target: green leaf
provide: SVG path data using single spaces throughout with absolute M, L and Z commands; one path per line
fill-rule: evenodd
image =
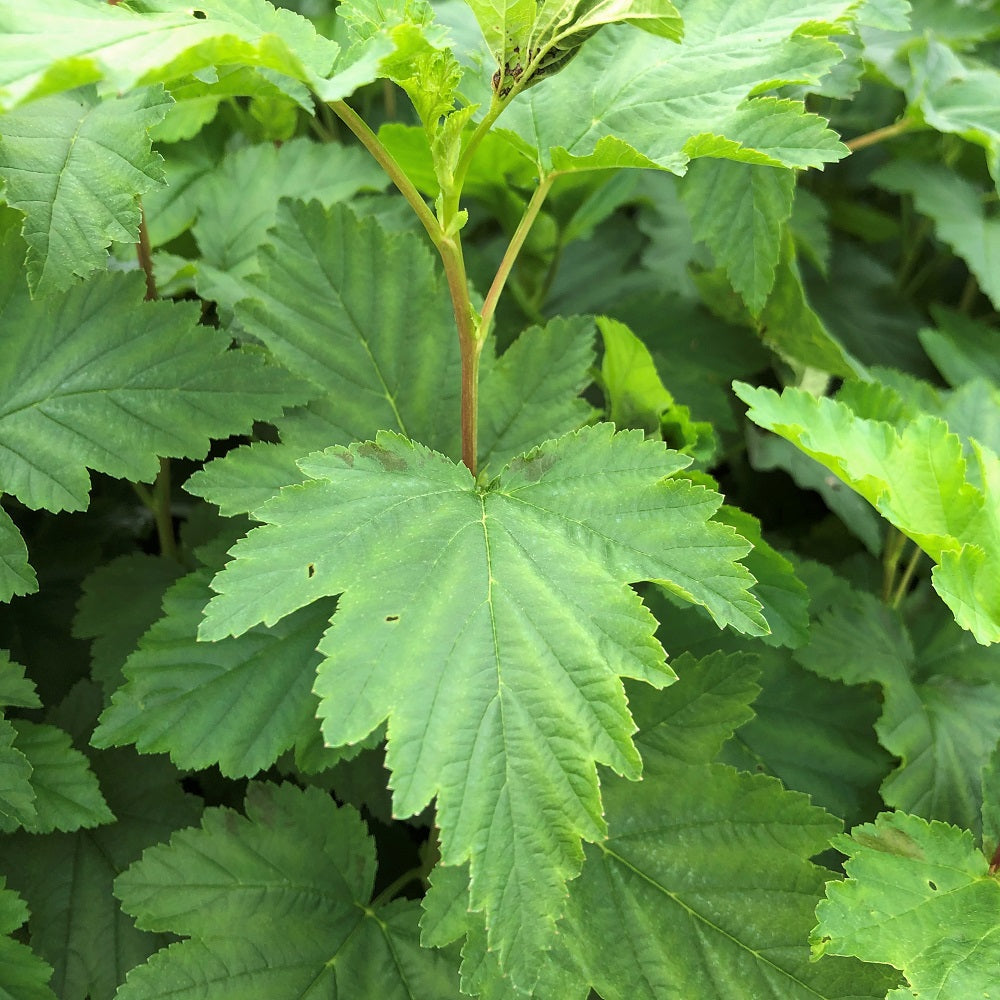
M 19 531 L 7 512 L 0 506 L 0 602 L 9 602 L 12 597 L 26 595 L 36 592 L 38 588 L 37 577 L 28 562 L 26 545 Z
M 981 809 L 981 771 L 1000 737 L 1000 693 L 994 683 L 999 658 L 995 650 L 984 650 L 958 632 L 940 608 L 937 613 L 925 611 L 920 636 L 912 636 L 897 614 L 870 594 L 845 592 L 836 606 L 825 613 L 813 627 L 811 643 L 795 655 L 804 666 L 822 676 L 854 684 L 876 682 L 882 686 L 884 707 L 876 728 L 881 744 L 901 761 L 881 786 L 882 796 L 887 805 L 979 830 Z
M 164 592 L 183 572 L 182 565 L 171 559 L 139 553 L 134 553 L 114 560 L 91 573 L 84 582 L 73 629 L 73 636 L 94 640 L 91 649 L 91 675 L 109 695 L 122 683 L 121 668 L 130 652 L 134 650 L 140 638 L 160 615 Z
M 101 93 L 123 93 L 139 85 L 175 80 L 228 65 L 260 66 L 318 86 L 335 68 L 339 47 L 318 34 L 308 20 L 287 10 L 277 10 L 264 0 L 200 0 L 196 9 L 181 0 L 141 0 L 139 12 L 123 5 L 96 4 L 81 0 L 57 0 L 26 8 L 12 0 L 0 1 L 0 109 L 102 80 Z
M 201 569 L 174 583 L 163 598 L 163 615 L 144 636 L 124 666 L 125 683 L 115 693 L 92 738 L 92 745 L 101 748 L 132 743 L 143 753 L 168 752 L 179 769 L 201 769 L 217 763 L 224 776 L 251 776 L 271 765 L 315 724 L 316 700 L 310 695 L 320 657 L 315 651 L 335 606 L 324 600 L 287 618 L 270 629 L 259 627 L 237 638 L 214 643 L 198 643 L 195 638 L 204 607 L 212 595 L 208 585 L 215 569 Z
M 791 563 L 764 539 L 759 521 L 750 514 L 728 505 L 723 505 L 715 516 L 715 520 L 731 526 L 754 546 L 743 562 L 756 580 L 753 592 L 761 603 L 764 616 L 770 628 L 770 633 L 761 639 L 769 645 L 797 648 L 808 640 L 808 617 L 809 597 L 806 587 L 796 575 Z
M 27 900 L 32 913 L 29 927 L 33 949 L 56 969 L 52 982 L 61 1000 L 111 1000 L 126 971 L 167 943 L 162 936 L 137 932 L 131 919 L 122 913 L 111 892 L 112 880 L 150 845 L 167 837 L 175 828 L 196 821 L 199 811 L 196 800 L 180 791 L 177 772 L 162 759 L 139 758 L 126 750 L 95 755 L 94 765 L 118 821 L 92 830 L 46 835 L 19 833 L 0 839 L 0 868 Z
M 684 6 L 684 41 L 669 46 L 651 35 L 614 27 L 603 28 L 568 68 L 518 100 L 506 111 L 501 123 L 519 133 L 537 152 L 544 169 L 567 170 L 624 166 L 655 166 L 682 174 L 691 157 L 710 155 L 786 167 L 818 166 L 845 156 L 845 149 L 823 119 L 807 114 L 799 102 L 751 96 L 782 83 L 814 83 L 843 56 L 839 48 L 822 34 L 836 30 L 832 23 L 848 14 L 851 3 L 814 0 L 805 4 L 784 0 L 778 3 L 755 0 L 741 4 L 739 19 L 730 18 L 725 0 L 697 0 Z
M 598 317 L 597 322 L 604 344 L 601 372 L 601 384 L 608 402 L 608 419 L 619 427 L 639 427 L 649 436 L 664 439 L 671 447 L 707 461 L 714 452 L 716 443 L 711 426 L 707 423 L 692 421 L 688 407 L 677 404 L 661 381 L 655 362 L 645 344 L 624 324 L 606 317 Z
M 1000 188 L 1000 112 L 997 107 L 996 94 L 1000 85 L 1000 69 L 972 60 L 965 60 L 951 47 L 931 38 L 908 51 L 913 77 L 907 89 L 907 96 L 929 126 L 943 133 L 957 135 L 984 148 L 989 168 L 996 184 Z
M 301 138 L 276 146 L 272 143 L 249 146 L 225 158 L 219 166 L 199 179 L 195 198 L 190 199 L 190 209 L 196 216 L 193 231 L 201 253 L 196 281 L 200 295 L 233 307 L 237 298 L 251 291 L 241 280 L 260 271 L 260 250 L 268 241 L 268 231 L 277 221 L 280 198 L 315 198 L 327 207 L 365 190 L 374 191 L 384 188 L 388 179 L 364 150 L 331 144 L 320 145 Z
M 997 266 L 1000 255 L 1000 220 L 987 211 L 982 190 L 956 173 L 939 165 L 901 160 L 882 167 L 872 175 L 872 180 L 884 189 L 912 195 L 916 209 L 930 218 L 940 239 L 949 245 L 966 263 L 982 289 L 996 307 L 1000 308 L 1000 272 Z
M 117 1000 L 190 999 L 209 996 L 238 996 L 243 1000 L 270 1000 L 313 993 L 334 996 L 379 996 L 391 1000 L 458 1000 L 457 978 L 451 955 L 420 948 L 417 939 L 418 903 L 403 900 L 374 908 L 370 903 L 375 873 L 375 848 L 358 813 L 350 807 L 339 807 L 319 788 L 298 789 L 290 785 L 252 784 L 247 789 L 246 817 L 219 807 L 205 812 L 201 829 L 177 832 L 168 844 L 151 849 L 115 882 L 125 910 L 136 915 L 141 927 L 190 935 L 131 972 Z
M 653 716 L 638 738 L 647 764 L 642 783 L 606 782 L 605 790 L 609 837 L 599 845 L 589 846 L 581 877 L 571 883 L 569 907 L 561 926 L 560 943 L 578 977 L 607 1000 L 708 996 L 728 997 L 777 996 L 784 998 L 881 998 L 891 980 L 879 970 L 866 970 L 857 963 L 811 962 L 804 940 L 827 873 L 809 862 L 839 827 L 839 821 L 809 804 L 806 796 L 784 791 L 775 780 L 706 763 L 715 750 L 750 713 L 746 704 L 756 691 L 749 657 L 713 655 L 697 662 L 687 656 L 677 662 L 680 682 L 664 693 L 641 692 Z
M 495 362 L 484 352 L 481 371 L 479 435 L 479 465 L 497 468 L 547 438 L 557 437 L 585 425 L 595 411 L 579 395 L 590 382 L 594 358 L 593 339 L 593 320 L 588 317 L 557 317 L 542 327 L 532 327 L 524 331 Z M 440 430 L 434 437 L 441 439 Z
M 21 750 L 13 745 L 18 735 L 11 722 L 4 718 L 0 718 L 0 830 L 12 830 L 32 823 L 36 818 L 35 793 L 31 783 L 32 766 Z
M 0 117 L 0 177 L 5 183 L 3 194 L 9 205 L 25 212 L 23 235 L 28 245 L 27 272 L 33 295 L 66 289 L 75 277 L 106 269 L 109 243 L 138 243 L 140 212 L 138 197 L 164 182 L 160 156 L 152 152 L 149 129 L 162 120 L 170 104 L 161 87 L 150 87 L 116 100 L 100 101 L 93 86 L 49 97 Z
M 791 661 L 789 653 L 765 652 L 759 658 L 761 693 L 753 703 L 755 718 L 738 730 L 724 750 L 721 760 L 748 771 L 762 771 L 780 779 L 784 787 L 809 794 L 813 803 L 839 816 L 860 820 L 873 814 L 882 805 L 877 789 L 891 767 L 891 757 L 878 745 L 873 728 L 881 709 L 874 692 L 819 678 Z
M 919 334 L 921 344 L 945 379 L 953 386 L 959 386 L 973 379 L 987 377 L 995 386 L 1000 386 L 1000 355 L 997 351 L 997 331 L 992 327 L 950 310 L 939 308 L 933 312 L 938 327 L 922 329 Z
M 651 578 L 709 609 L 715 619 L 758 634 L 766 627 L 746 589 L 752 580 L 735 560 L 748 551 L 735 532 L 707 521 L 720 499 L 710 491 L 665 478 L 688 461 L 635 433 L 618 434 L 605 424 L 545 444 L 507 466 L 492 483 L 478 488 L 465 469 L 394 434 L 381 433 L 374 443 L 329 449 L 299 462 L 310 481 L 285 491 L 254 513 L 267 523 L 235 546 L 233 560 L 212 584 L 220 593 L 208 606 L 200 637 L 210 640 L 241 633 L 257 622 L 271 623 L 325 595 L 344 594 L 321 650 L 325 657 L 316 685 L 326 741 L 334 745 L 360 740 L 391 715 L 388 758 L 398 815 L 420 812 L 436 794 L 444 863 L 456 865 L 472 857 L 472 906 L 486 913 L 494 946 L 517 981 L 533 982 L 541 952 L 550 941 L 564 881 L 579 869 L 579 839 L 603 836 L 595 760 L 635 777 L 639 767 L 619 674 L 662 685 L 673 678 L 651 633 L 653 620 L 624 582 Z M 541 810 L 549 817 L 543 838 L 533 817 Z M 359 698 L 358 671 L 370 678 Z
M 822 464 L 800 450 L 791 442 L 773 435 L 765 435 L 748 428 L 748 454 L 753 468 L 758 471 L 785 470 L 799 488 L 817 491 L 826 505 L 864 545 L 873 555 L 878 556 L 882 552 L 885 523 L 867 501 L 847 487 L 841 480 L 824 468 Z
M 1000 786 L 1000 740 L 982 770 L 982 842 L 985 853 L 991 857 L 991 864 L 995 863 L 996 853 L 1000 848 Z
M 996 971 L 1000 958 L 1000 883 L 989 873 L 987 860 L 975 847 L 969 832 L 901 813 L 881 814 L 873 824 L 865 824 L 834 842 L 849 857 L 845 864 L 847 881 L 827 883 L 827 899 L 817 906 L 818 925 L 812 939 L 815 954 L 855 955 L 866 961 L 890 964 L 904 973 L 910 988 L 891 995 L 918 996 L 931 1000 L 989 996 L 996 986 Z
M 31 769 L 30 782 L 34 797 L 32 802 L 33 814 L 28 821 L 16 824 L 0 821 L 0 828 L 9 833 L 19 825 L 31 833 L 48 833 L 54 830 L 68 831 L 99 826 L 115 819 L 106 802 L 84 755 L 72 747 L 69 735 L 59 727 L 18 719 L 11 723 L 15 733 L 15 747 L 27 758 Z
M 747 416 L 761 426 L 777 433 L 823 464 L 867 500 L 891 523 L 917 543 L 936 563 L 931 581 L 962 627 L 969 629 L 982 644 L 1000 641 L 1000 583 L 986 566 L 1000 557 L 1000 460 L 989 450 L 974 444 L 982 490 L 968 482 L 961 441 L 942 420 L 924 414 L 908 424 L 901 434 L 886 422 L 858 418 L 846 404 L 827 398 L 817 398 L 799 389 L 785 389 L 782 394 L 736 382 L 733 390 L 751 407 Z
M 7 1000 L 55 1000 L 55 995 L 48 985 L 53 970 L 20 942 L 12 939 L 9 935 L 20 927 L 28 918 L 27 908 L 15 892 L 5 887 L 6 880 L 0 876 L 0 953 L 0 996 Z
M 791 215 L 795 183 L 794 175 L 788 171 L 717 159 L 703 159 L 693 164 L 680 190 L 691 219 L 694 237 L 708 244 L 717 263 L 724 268 L 734 289 L 741 295 L 753 315 L 760 313 L 774 284 L 781 247 L 782 227 Z
M 158 470 L 157 456 L 202 457 L 212 437 L 222 437 L 249 428 L 253 420 L 274 417 L 284 405 L 306 399 L 301 384 L 254 354 L 228 350 L 229 336 L 198 325 L 199 307 L 192 303 L 143 302 L 142 275 L 108 274 L 56 296 L 33 302 L 17 286 L 17 267 L 2 270 L 8 286 L 0 291 L 0 320 L 8 330 L 3 346 L 7 363 L 0 380 L 0 487 L 31 507 L 55 511 L 86 509 L 90 482 L 87 468 L 133 481 L 152 481 Z

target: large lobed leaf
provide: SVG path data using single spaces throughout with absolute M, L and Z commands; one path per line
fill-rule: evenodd
M 68 287 L 75 277 L 106 268 L 108 243 L 138 243 L 140 212 L 138 197 L 163 182 L 160 156 L 151 152 L 149 129 L 166 115 L 170 103 L 161 88 L 148 88 L 116 100 L 100 101 L 93 86 L 68 93 L 52 96 L 6 114 L 0 120 L 0 179 L 5 180 L 4 197 L 9 205 L 25 212 L 23 235 L 28 245 L 27 268 L 29 286 L 38 294 Z
M 982 644 L 1000 641 L 1000 577 L 994 572 L 1000 555 L 1000 460 L 990 449 L 972 442 L 981 489 L 971 484 L 960 438 L 940 419 L 926 414 L 907 423 L 901 432 L 883 420 L 861 418 L 845 403 L 787 387 L 782 394 L 736 382 L 735 393 L 751 406 L 747 416 L 762 427 L 780 434 L 826 467 L 867 500 L 891 523 L 911 538 L 936 562 L 932 582 L 962 627 L 969 629 Z
M 240 634 L 260 621 L 269 624 L 324 596 L 342 594 L 332 626 L 319 648 L 324 655 L 316 684 L 325 738 L 333 745 L 360 741 L 388 717 L 394 810 L 401 816 L 419 812 L 436 796 L 444 863 L 471 861 L 471 906 L 485 912 L 492 944 L 516 981 L 530 985 L 551 938 L 567 880 L 580 869 L 579 837 L 598 841 L 604 834 L 595 762 L 637 778 L 641 763 L 630 738 L 633 728 L 619 677 L 628 675 L 662 687 L 673 678 L 653 633 L 656 623 L 626 582 L 655 579 L 681 597 L 706 606 L 717 622 L 757 634 L 767 629 L 748 590 L 753 578 L 736 562 L 749 548 L 733 530 L 708 520 L 721 502 L 716 493 L 668 477 L 689 461 L 632 431 L 616 435 L 609 425 L 598 425 L 541 446 L 509 464 L 489 484 L 475 484 L 466 469 L 395 434 L 381 433 L 375 442 L 331 449 L 299 461 L 308 482 L 288 488 L 254 513 L 263 522 L 232 550 L 234 559 L 212 584 L 219 594 L 208 606 L 200 637 L 213 640 Z
M 1000 693 L 995 682 L 1000 656 L 996 648 L 984 649 L 957 628 L 941 605 L 924 611 L 919 622 L 908 628 L 899 614 L 868 593 L 853 592 L 843 583 L 839 584 L 839 600 L 814 623 L 810 644 L 794 654 L 802 665 L 822 676 L 852 684 L 876 683 L 881 686 L 883 707 L 875 727 L 882 745 L 899 760 L 882 785 L 881 794 L 887 805 L 978 831 L 982 804 L 981 771 L 1000 737 Z
M 140 927 L 190 936 L 132 970 L 117 996 L 120 1000 L 197 1000 L 208 996 L 260 1000 L 306 995 L 380 997 L 386 1000 L 445 1000 L 459 996 L 452 955 L 419 948 L 417 937 L 418 904 L 408 901 L 371 906 L 376 863 L 374 845 L 355 809 L 337 806 L 329 795 L 315 788 L 301 790 L 289 785 L 253 784 L 247 789 L 246 816 L 219 807 L 206 812 L 200 829 L 180 830 L 168 843 L 152 848 L 115 882 L 125 910 L 137 916 Z
M 682 174 L 690 158 L 709 155 L 785 167 L 815 167 L 840 158 L 847 152 L 823 119 L 806 113 L 801 102 L 752 96 L 782 83 L 814 83 L 843 56 L 828 36 L 844 30 L 854 3 L 831 0 L 749 0 L 736 6 L 726 0 L 691 0 L 678 6 L 684 19 L 684 39 L 676 46 L 650 35 L 612 27 L 603 29 L 568 68 L 514 102 L 500 121 L 529 143 L 546 169 L 565 170 L 627 166 L 657 166 Z
M 324 208 L 288 199 L 277 208 L 277 220 L 259 262 L 259 272 L 240 284 L 247 298 L 235 306 L 238 322 L 266 345 L 288 370 L 315 384 L 316 398 L 306 407 L 293 410 L 276 421 L 283 445 L 258 444 L 235 451 L 195 474 L 187 484 L 187 491 L 211 498 L 226 513 L 253 511 L 282 487 L 303 480 L 295 461 L 307 452 L 372 437 L 378 430 L 396 430 L 450 456 L 458 456 L 460 357 L 445 285 L 424 242 L 412 232 L 390 233 L 374 219 L 361 219 L 346 205 Z M 479 464 L 496 468 L 550 435 L 568 432 L 585 423 L 592 410 L 576 396 L 588 384 L 593 357 L 593 322 L 585 317 L 569 317 L 528 329 L 497 359 L 487 350 L 481 358 Z M 415 330 L 422 331 L 421 350 L 410 349 Z
M 721 743 L 752 714 L 748 706 L 755 694 L 753 656 L 713 654 L 697 662 L 689 654 L 677 659 L 680 681 L 665 691 L 631 689 L 645 765 L 642 783 L 611 779 L 603 783 L 609 836 L 598 845 L 587 845 L 582 874 L 569 885 L 569 900 L 556 945 L 534 993 L 545 1000 L 585 1000 L 591 987 L 605 1000 L 673 1000 L 680 997 L 733 998 L 780 997 L 784 1000 L 877 1000 L 895 978 L 855 962 L 812 962 L 805 941 L 823 885 L 824 871 L 808 861 L 838 828 L 838 821 L 769 778 L 710 763 Z M 425 943 L 443 943 L 465 933 L 463 989 L 492 999 L 510 996 L 498 982 L 495 956 L 485 951 L 485 939 L 474 915 L 467 912 L 457 871 L 440 867 L 432 874 L 422 927 Z
M 888 963 L 904 973 L 911 989 L 891 993 L 891 998 L 920 997 L 929 1000 L 988 997 L 995 990 L 1000 962 L 1000 882 L 989 870 L 989 860 L 975 847 L 970 832 L 902 813 L 881 814 L 874 823 L 860 826 L 834 842 L 849 857 L 845 864 L 847 880 L 827 884 L 827 899 L 817 907 L 818 925 L 812 938 L 815 954 L 854 955 L 866 961 Z
M 319 80 L 331 74 L 340 49 L 335 43 L 318 35 L 310 21 L 288 10 L 277 10 L 265 0 L 204 0 L 195 6 L 181 0 L 148 0 L 135 5 L 94 4 L 83 0 L 52 0 L 28 7 L 13 0 L 0 0 L 0 107 L 6 110 L 24 101 L 103 80 L 107 91 L 123 93 L 137 85 L 178 79 L 220 65 L 262 66 L 300 81 Z

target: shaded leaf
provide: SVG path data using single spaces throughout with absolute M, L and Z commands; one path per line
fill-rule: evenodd
M 90 741 L 98 748 L 134 743 L 142 753 L 168 752 L 181 769 L 200 769 L 217 763 L 224 776 L 252 776 L 272 763 L 315 725 L 316 701 L 311 692 L 320 657 L 315 650 L 333 611 L 332 603 L 324 600 L 285 619 L 270 629 L 256 628 L 238 638 L 212 643 L 198 643 L 195 638 L 204 607 L 212 595 L 208 585 L 216 569 L 202 568 L 171 585 L 163 600 L 163 616 L 148 630 L 124 665 L 125 683 L 114 694 Z
M 882 686 L 884 707 L 876 728 L 881 744 L 901 761 L 881 786 L 882 797 L 888 805 L 978 830 L 981 810 L 981 770 L 1000 738 L 1000 694 L 995 683 L 998 656 L 994 650 L 985 650 L 960 633 L 942 611 L 924 612 L 920 637 L 915 639 L 896 613 L 869 594 L 848 591 L 844 585 L 839 602 L 815 623 L 810 644 L 795 654 L 800 663 L 820 675 L 853 684 L 875 682 Z
M 169 996 L 178 999 L 238 994 L 244 1000 L 266 1000 L 318 991 L 331 996 L 380 996 L 390 1000 L 442 1000 L 459 995 L 451 955 L 420 948 L 417 941 L 418 903 L 401 900 L 373 908 L 370 904 L 375 872 L 375 847 L 355 809 L 338 806 L 321 790 L 259 784 L 248 787 L 245 817 L 222 807 L 206 811 L 200 829 L 177 832 L 168 843 L 151 849 L 116 881 L 116 892 L 142 927 L 190 935 L 132 971 L 117 996 L 121 1000 L 150 1000 Z
M 81 510 L 87 506 L 90 481 L 87 468 L 134 481 L 152 481 L 158 469 L 157 456 L 202 457 L 211 439 L 249 428 L 253 420 L 276 416 L 284 405 L 304 399 L 301 383 L 252 354 L 228 350 L 228 336 L 197 324 L 200 309 L 193 303 L 142 302 L 143 280 L 140 274 L 108 274 L 56 296 L 33 302 L 17 288 L 17 266 L 1 270 L 8 286 L 1 293 L 5 365 L 0 379 L 0 487 L 31 507 L 52 510 Z M 8 241 L 6 259 L 12 263 L 11 245 Z
M 36 592 L 38 588 L 37 578 L 27 559 L 27 548 L 19 531 L 7 512 L 0 506 L 0 602 L 9 602 L 12 597 L 27 595 Z
M 10 937 L 11 932 L 16 931 L 28 918 L 27 908 L 15 892 L 5 887 L 5 879 L 0 876 L 0 996 L 10 1000 L 55 1000 L 55 995 L 48 986 L 53 971 L 26 946 Z

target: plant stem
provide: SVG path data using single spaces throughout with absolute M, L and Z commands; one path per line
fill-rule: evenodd
M 412 182 L 367 124 L 352 108 L 343 101 L 329 102 L 329 107 L 351 131 L 380 165 L 413 209 L 435 246 L 439 248 L 444 236 L 441 226 Z
M 370 908 L 373 910 L 394 898 L 402 888 L 412 882 L 421 880 L 425 873 L 424 865 L 406 871 L 387 886 L 371 901 Z
M 552 187 L 556 175 L 550 174 L 541 179 L 528 204 L 502 258 L 493 281 L 484 301 L 480 316 L 479 338 L 482 343 L 488 335 L 498 302 L 518 255 L 547 195 Z
M 144 210 L 140 200 L 140 211 L 139 240 L 136 246 L 137 259 L 145 275 L 146 289 L 145 300 L 150 301 L 158 299 L 158 294 L 153 267 L 151 246 L 149 238 Z
M 898 608 L 908 591 L 913 575 L 923 553 L 920 547 L 914 544 L 914 548 L 909 559 L 897 586 L 891 602 L 892 608 Z
M 905 117 L 890 125 L 885 126 L 849 140 L 844 144 L 853 152 L 870 146 L 904 133 L 914 126 L 914 120 Z
M 170 498 L 171 488 L 171 471 L 169 458 L 160 458 L 159 471 L 151 491 L 141 484 L 133 484 L 139 497 L 152 514 L 156 526 L 160 551 L 163 556 L 176 560 L 178 556 L 177 542 L 174 532 Z M 139 238 L 136 248 L 137 258 L 145 276 L 146 290 L 145 301 L 153 301 L 159 298 L 153 267 L 152 254 L 144 210 L 140 200 Z
M 894 528 L 890 528 L 883 554 L 883 577 L 882 596 L 883 602 L 887 603 L 891 601 L 896 580 L 896 572 L 906 541 L 906 536 Z

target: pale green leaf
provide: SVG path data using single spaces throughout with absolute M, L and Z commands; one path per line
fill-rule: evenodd
M 0 487 L 32 508 L 82 510 L 88 505 L 89 469 L 134 481 L 152 481 L 158 470 L 157 456 L 203 457 L 211 439 L 249 429 L 253 420 L 276 416 L 283 406 L 309 397 L 299 382 L 255 354 L 229 350 L 229 336 L 198 324 L 200 309 L 195 303 L 142 302 L 144 282 L 140 274 L 108 274 L 57 296 L 31 302 L 15 268 L 2 271 L 8 285 L 3 291 L 0 319 L 6 329 L 0 373 Z
M 138 916 L 140 926 L 191 935 L 132 971 L 117 996 L 121 1000 L 192 1000 L 209 996 L 260 1000 L 307 995 L 381 997 L 387 1000 L 458 1000 L 458 982 L 451 954 L 420 948 L 417 939 L 418 903 L 403 900 L 374 908 L 370 904 L 375 872 L 375 847 L 355 809 L 337 806 L 327 794 L 315 788 L 301 790 L 289 785 L 249 785 L 245 817 L 220 807 L 206 812 L 200 829 L 180 831 L 168 843 L 151 849 L 115 883 L 125 910 Z
M 176 560 L 140 553 L 120 557 L 97 569 L 84 580 L 73 628 L 73 636 L 93 640 L 91 648 L 91 678 L 101 684 L 108 696 L 122 681 L 121 668 L 127 657 L 135 648 L 141 636 L 160 615 L 164 592 L 183 572 L 183 568 Z
M 0 839 L 0 868 L 27 901 L 32 912 L 29 927 L 33 949 L 54 968 L 53 986 L 62 1000 L 111 1000 L 126 971 L 166 944 L 165 937 L 138 932 L 110 893 L 113 879 L 151 845 L 167 838 L 173 829 L 196 821 L 200 810 L 197 800 L 181 791 L 176 770 L 163 759 L 139 758 L 125 750 L 95 755 L 94 764 L 118 821 L 92 830 L 41 836 L 22 832 Z
M 966 263 L 982 289 L 996 307 L 1000 308 L 1000 220 L 988 210 L 982 190 L 956 172 L 941 165 L 900 160 L 879 169 L 872 176 L 872 180 L 880 186 L 892 191 L 911 194 L 917 210 L 932 219 L 939 238 L 950 246 Z
M 200 569 L 171 585 L 163 601 L 163 616 L 149 629 L 124 665 L 125 684 L 116 691 L 90 742 L 98 748 L 134 743 L 142 753 L 168 752 L 179 769 L 201 769 L 215 764 L 229 777 L 252 776 L 270 765 L 315 723 L 316 701 L 311 692 L 320 657 L 315 651 L 335 607 L 330 601 L 318 602 L 268 629 L 259 627 L 238 638 L 202 644 L 195 639 L 202 612 L 211 595 L 208 585 L 215 570 Z
M 24 101 L 100 81 L 102 93 L 123 93 L 139 85 L 180 79 L 224 64 L 266 67 L 296 80 L 320 82 L 334 71 L 339 47 L 318 34 L 308 20 L 287 10 L 277 10 L 265 0 L 201 0 L 195 8 L 184 0 L 146 0 L 129 6 L 91 3 L 86 0 L 52 0 L 28 7 L 11 0 L 0 0 L 0 109 L 9 108 Z
M 959 631 L 940 608 L 935 613 L 924 613 L 919 641 L 913 638 L 897 613 L 864 592 L 851 593 L 845 590 L 839 602 L 813 625 L 811 644 L 795 653 L 798 660 L 815 673 L 851 684 L 879 683 L 883 692 L 883 711 L 876 728 L 881 744 L 900 761 L 882 784 L 882 797 L 888 805 L 978 830 L 981 811 L 981 771 L 1000 737 L 1000 694 L 994 681 L 999 660 L 996 650 L 985 650 Z
M 607 403 L 607 418 L 620 428 L 636 427 L 645 431 L 648 436 L 664 439 L 671 447 L 706 461 L 715 453 L 716 441 L 710 424 L 692 420 L 688 407 L 678 404 L 662 382 L 654 360 L 645 344 L 624 324 L 607 317 L 598 317 L 597 322 L 604 345 L 600 379 Z
M 605 424 L 550 442 L 514 461 L 487 485 L 476 486 L 467 470 L 394 434 L 380 434 L 376 443 L 329 449 L 299 462 L 309 482 L 283 492 L 254 513 L 268 523 L 237 544 L 229 566 L 212 582 L 219 595 L 208 606 L 201 636 L 213 640 L 277 620 L 323 596 L 344 593 L 321 649 L 325 657 L 316 685 L 325 737 L 333 745 L 357 741 L 391 716 L 388 758 L 396 813 L 418 813 L 436 796 L 444 863 L 458 864 L 472 857 L 472 906 L 486 913 L 495 947 L 513 976 L 529 985 L 553 932 L 564 880 L 578 870 L 580 836 L 595 840 L 603 835 L 595 760 L 635 777 L 639 768 L 619 675 L 663 685 L 673 678 L 651 633 L 654 621 L 625 582 L 650 578 L 709 609 L 717 621 L 758 633 L 765 630 L 738 559 L 748 548 L 734 531 L 707 521 L 720 502 L 716 493 L 665 477 L 685 466 L 688 460 L 633 432 L 614 435 Z M 534 822 L 539 810 L 549 816 L 543 837 Z M 359 691 L 358 671 L 369 679 Z
M 1000 580 L 990 569 L 1000 556 L 1000 460 L 989 450 L 973 444 L 982 490 L 969 483 L 960 440 L 942 420 L 925 414 L 910 422 L 901 433 L 888 423 L 860 418 L 844 403 L 788 388 L 782 394 L 734 382 L 736 394 L 751 406 L 747 416 L 759 425 L 780 435 L 820 462 L 873 505 L 891 523 L 916 542 L 936 563 L 931 580 L 961 626 L 970 629 L 980 643 L 1000 642 Z
M 683 6 L 684 37 L 679 45 L 665 45 L 662 39 L 620 27 L 604 28 L 565 70 L 515 101 L 500 122 L 516 131 L 532 146 L 546 169 L 564 170 L 619 166 L 658 166 L 681 174 L 692 156 L 721 156 L 780 166 L 817 166 L 844 156 L 845 150 L 823 119 L 807 114 L 799 102 L 752 96 L 782 83 L 813 83 L 842 58 L 841 50 L 822 33 L 837 30 L 832 23 L 849 14 L 851 3 L 814 0 L 808 2 L 752 0 L 741 4 L 737 17 L 726 0 L 696 0 Z M 812 22 L 809 34 L 796 30 Z
M 111 242 L 138 243 L 140 212 L 138 197 L 164 182 L 160 156 L 152 152 L 149 129 L 164 117 L 170 102 L 160 87 L 147 88 L 116 100 L 100 100 L 92 86 L 71 92 L 52 96 L 0 116 L 0 177 L 4 182 L 3 195 L 9 205 L 25 212 L 23 235 L 28 245 L 27 264 L 28 283 L 36 295 L 68 288 L 75 278 L 107 267 L 107 248 Z
M 276 146 L 270 143 L 247 147 L 225 158 L 218 167 L 200 178 L 191 208 L 197 218 L 192 229 L 201 253 L 196 282 L 200 295 L 232 307 L 235 296 L 251 291 L 241 281 L 234 284 L 231 279 L 241 279 L 260 271 L 259 252 L 268 240 L 268 231 L 276 222 L 281 197 L 317 199 L 325 208 L 365 190 L 374 191 L 384 188 L 388 179 L 367 153 L 360 149 L 333 144 L 317 144 L 301 138 Z
M 26 545 L 18 529 L 6 511 L 0 506 L 0 602 L 9 602 L 12 597 L 27 595 L 36 592 L 38 588 L 38 582 L 34 571 L 28 562 Z
M 57 1000 L 48 984 L 53 970 L 48 966 L 25 945 L 8 936 L 27 920 L 28 914 L 26 906 L 16 893 L 5 887 L 5 879 L 0 875 L 0 952 L 0 997 L 4 1000 Z
M 834 842 L 849 857 L 845 864 L 847 881 L 827 883 L 827 899 L 817 907 L 818 925 L 812 937 L 815 954 L 854 955 L 866 961 L 890 964 L 904 973 L 910 987 L 891 996 L 918 996 L 927 1000 L 953 1000 L 989 997 L 996 987 L 1000 952 L 1000 882 L 988 872 L 988 861 L 975 847 L 969 832 L 901 813 L 881 814 L 873 824 L 865 824 Z
M 885 522 L 865 499 L 853 491 L 820 463 L 800 450 L 791 442 L 773 435 L 766 435 L 749 428 L 747 437 L 749 458 L 754 469 L 760 471 L 785 470 L 799 488 L 817 491 L 826 505 L 874 556 L 882 552 Z
M 33 814 L 28 821 L 19 824 L 30 833 L 48 833 L 54 830 L 68 831 L 99 826 L 114 821 L 115 817 L 109 809 L 85 756 L 72 746 L 69 734 L 56 726 L 16 719 L 11 724 L 15 732 L 15 747 L 30 763 Z M 16 829 L 17 825 L 0 818 L 0 827 L 6 832 Z
M 781 249 L 782 227 L 791 214 L 795 183 L 791 171 L 714 159 L 703 159 L 693 164 L 680 191 L 691 218 L 693 235 L 709 246 L 717 263 L 724 268 L 734 289 L 741 295 L 753 315 L 759 315 L 775 280 L 775 271 Z

